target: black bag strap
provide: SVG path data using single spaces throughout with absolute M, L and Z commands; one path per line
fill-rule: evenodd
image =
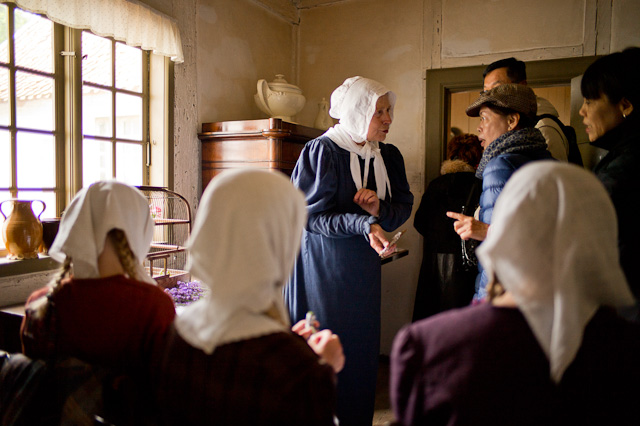
M 559 125 L 562 130 L 565 125 L 558 117 L 552 114 L 546 113 L 547 114 L 542 114 L 537 116 L 538 121 L 539 121 L 546 118 L 552 119 L 555 123 Z

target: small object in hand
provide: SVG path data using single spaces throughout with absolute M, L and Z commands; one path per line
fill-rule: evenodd
M 402 235 L 406 232 L 406 228 L 396 233 L 390 242 L 389 245 L 384 248 L 380 253 L 380 257 L 384 257 L 388 252 L 388 248 L 391 247 L 397 243 Z
M 316 317 L 313 311 L 308 311 L 305 318 L 306 326 L 308 329 L 312 330 L 312 334 L 314 334 L 318 331 L 314 326 L 315 321 L 316 323 Z

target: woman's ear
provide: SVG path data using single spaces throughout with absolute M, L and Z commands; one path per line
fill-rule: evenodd
M 513 130 L 518 126 L 520 119 L 520 114 L 516 112 L 516 113 L 509 114 L 507 117 L 508 129 L 509 131 Z
M 633 105 L 628 99 L 623 97 L 618 104 L 618 107 L 625 118 L 629 116 L 633 111 Z

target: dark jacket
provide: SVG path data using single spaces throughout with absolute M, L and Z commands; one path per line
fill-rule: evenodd
M 611 198 L 616 210 L 618 222 L 618 242 L 620 253 L 620 261 L 630 287 L 635 297 L 640 300 L 640 269 L 633 263 L 637 263 L 637 248 L 635 244 L 640 241 L 640 228 L 637 224 L 637 216 L 640 211 L 640 174 L 638 170 L 640 163 L 640 112 L 631 115 L 620 125 L 610 131 L 591 144 L 609 151 L 607 155 L 598 163 L 594 170 L 595 174 L 604 185 Z
M 481 181 L 474 176 L 474 168 L 461 160 L 448 160 L 443 163 L 441 170 L 442 175 L 430 182 L 422 198 L 414 219 L 414 227 L 424 237 L 423 256 L 415 298 L 413 321 L 424 318 L 447 309 L 465 306 L 470 303 L 475 291 L 475 278 L 478 269 L 466 270 L 462 265 L 461 240 L 453 227 L 453 220 L 445 215 L 447 211 L 463 212 L 461 207 L 465 206 L 465 214 L 472 214 L 477 206 L 481 188 Z
M 557 386 L 550 380 L 549 363 L 524 317 L 518 309 L 497 307 L 485 302 L 477 306 L 448 311 L 404 327 L 395 336 L 390 358 L 390 402 L 400 425 L 639 425 L 640 412 L 637 408 L 640 392 L 637 384 L 640 379 L 640 367 L 637 360 L 640 355 L 640 327 L 618 318 L 612 310 L 602 306 L 585 328 L 581 347 Z

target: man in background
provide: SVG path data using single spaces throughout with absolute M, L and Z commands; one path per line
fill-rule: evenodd
M 502 84 L 509 83 L 526 85 L 526 66 L 524 62 L 512 57 L 493 62 L 486 67 L 483 73 L 484 83 L 484 90 L 486 91 Z M 569 147 L 569 142 L 558 124 L 552 118 L 544 118 L 539 120 L 535 127 L 540 130 L 546 140 L 548 149 L 553 158 L 562 161 L 568 161 Z M 558 118 L 559 115 L 555 107 L 547 100 L 537 96 L 537 115 L 550 114 Z

